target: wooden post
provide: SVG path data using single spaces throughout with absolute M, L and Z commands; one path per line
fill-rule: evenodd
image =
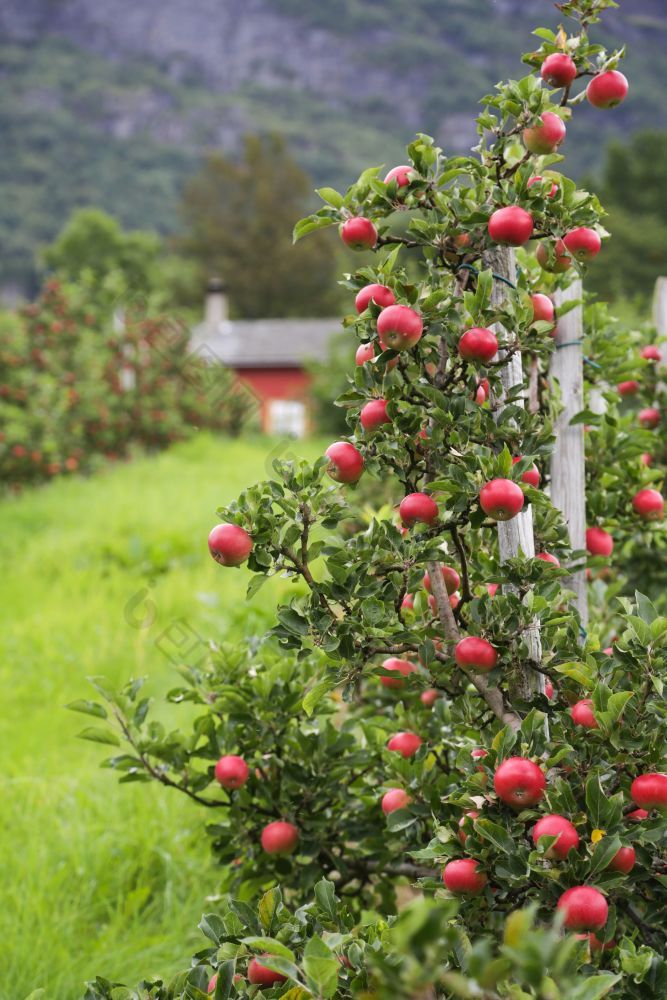
M 585 453 L 583 424 L 571 425 L 572 418 L 584 408 L 583 348 L 583 319 L 582 306 L 578 305 L 559 320 L 556 333 L 556 349 L 551 357 L 550 380 L 558 380 L 563 408 L 555 424 L 555 443 L 551 459 L 551 501 L 562 513 L 567 523 L 571 545 L 574 550 L 585 550 L 586 515 L 585 492 Z M 584 628 L 588 620 L 588 604 L 584 565 L 580 565 L 565 582 L 576 594 L 575 602 Z M 582 294 L 581 280 L 576 279 L 566 290 L 558 290 L 554 296 L 556 307 L 572 300 L 581 300 Z
M 658 334 L 663 335 L 667 334 L 667 277 L 658 277 L 656 281 L 653 304 L 653 321 Z
M 527 558 L 535 556 L 532 510 L 530 506 L 508 522 L 498 522 L 498 536 L 500 559 L 504 562 L 522 553 Z M 529 665 L 522 665 L 518 675 L 511 686 L 510 700 L 518 699 L 529 701 L 536 690 L 544 691 L 544 676 L 533 671 Z M 494 274 L 513 283 L 516 281 L 516 267 L 514 250 L 507 248 L 498 248 L 488 252 L 485 263 L 493 270 Z M 504 400 L 511 389 L 525 382 L 520 354 L 516 352 L 499 371 L 504 391 L 496 401 L 501 413 Z M 541 640 L 537 621 L 526 633 L 530 661 L 540 664 L 542 659 Z M 492 305 L 501 305 L 506 295 L 507 285 L 496 278 L 493 283 Z M 516 405 L 524 406 L 524 400 L 519 398 Z M 503 358 L 502 350 L 497 357 Z

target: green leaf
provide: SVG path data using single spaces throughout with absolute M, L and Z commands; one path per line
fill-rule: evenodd
M 620 718 L 628 702 L 633 696 L 635 692 L 629 691 L 624 691 L 611 695 L 606 705 L 605 712 L 612 716 L 612 722 L 617 722 Z
M 477 818 L 473 824 L 475 829 L 482 838 L 492 843 L 501 851 L 509 855 L 513 855 L 516 850 L 516 845 L 513 839 L 502 826 L 490 820 L 482 818 Z
M 598 1000 L 608 994 L 611 990 L 621 979 L 621 975 L 605 974 L 607 973 L 588 977 L 585 982 L 568 993 L 568 1000 Z
M 318 680 L 306 693 L 302 701 L 302 708 L 306 715 L 310 717 L 318 705 L 335 686 L 335 678 L 330 676 Z
M 250 948 L 256 951 L 279 956 L 293 962 L 295 960 L 295 956 L 293 952 L 283 944 L 274 938 L 261 936 L 250 936 L 242 939 L 242 942 Z
M 312 1000 L 312 993 L 297 985 L 290 988 L 287 993 L 281 994 L 281 1000 Z
M 606 811 L 606 806 L 607 802 L 605 794 L 601 787 L 598 774 L 592 774 L 588 779 L 586 783 L 586 802 L 588 810 L 589 821 L 594 828 L 603 828 L 603 822 Z
M 592 689 L 595 683 L 595 677 L 591 668 L 587 664 L 580 662 L 572 661 L 566 663 L 553 665 L 556 671 L 572 679 L 588 690 Z
M 320 197 L 324 201 L 338 209 L 342 207 L 344 203 L 344 199 L 342 195 L 334 189 L 329 187 L 324 187 L 316 190 L 316 192 Z
M 338 913 L 337 911 L 335 891 L 333 883 L 325 878 L 323 878 L 315 885 L 314 892 L 317 903 L 320 908 L 332 922 L 337 922 Z
M 340 964 L 337 958 L 331 950 L 319 936 L 315 935 L 309 939 L 304 950 L 303 961 L 303 966 L 309 981 L 315 988 L 316 994 L 324 998 L 330 998 L 334 996 L 337 989 Z
M 652 602 L 644 595 L 637 591 L 635 591 L 635 597 L 639 616 L 645 621 L 650 624 L 659 616 Z
M 246 593 L 246 600 L 251 600 L 269 578 L 267 574 L 255 573 L 251 579 L 248 585 Z
M 108 718 L 107 713 L 104 707 L 98 703 L 84 699 L 78 699 L 67 704 L 65 708 L 74 711 L 104 719 Z
M 305 236 L 314 231 L 329 227 L 338 223 L 340 219 L 334 218 L 317 216 L 313 215 L 297 223 L 293 231 L 293 243 L 297 242 Z
M 279 906 L 282 900 L 282 895 L 280 887 L 276 886 L 267 891 L 262 897 L 258 906 L 258 914 L 262 927 L 267 934 L 270 934 L 274 917 Z
M 619 836 L 609 837 L 605 836 L 596 844 L 591 859 L 590 875 L 592 875 L 605 870 L 622 845 Z
M 120 741 L 116 734 L 109 730 L 98 727 L 88 727 L 78 733 L 78 737 L 84 739 L 103 744 L 115 746 L 120 746 Z
M 198 925 L 199 930 L 217 946 L 220 945 L 227 933 L 224 921 L 218 914 L 212 913 L 203 915 Z

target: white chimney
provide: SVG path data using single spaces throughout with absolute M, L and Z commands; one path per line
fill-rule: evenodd
M 228 301 L 225 286 L 221 279 L 213 277 L 209 279 L 207 286 L 205 305 L 204 322 L 207 333 L 216 333 L 222 324 L 228 322 Z

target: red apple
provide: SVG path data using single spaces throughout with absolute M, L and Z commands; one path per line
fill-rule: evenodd
M 473 820 L 479 817 L 480 813 L 476 810 L 469 810 L 460 819 L 458 823 L 459 829 L 458 835 L 461 842 L 464 846 L 468 836 L 463 828 L 468 824 L 468 820 Z
M 456 645 L 454 651 L 455 661 L 460 667 L 484 673 L 493 670 L 497 663 L 498 653 L 494 646 L 486 640 L 475 636 L 469 636 L 460 640 Z
M 417 752 L 423 741 L 417 734 L 408 731 L 404 731 L 396 734 L 390 738 L 387 744 L 387 749 L 401 754 L 406 759 L 413 756 Z
M 413 178 L 416 176 L 416 172 L 412 166 L 408 165 L 400 165 L 391 169 L 384 178 L 384 183 L 388 184 L 395 180 L 398 187 L 408 186 Z
M 540 321 L 548 322 L 552 324 L 552 328 L 555 328 L 555 310 L 553 302 L 547 295 L 540 293 L 536 293 L 530 296 L 533 309 L 533 323 Z
M 595 952 L 605 950 L 610 950 L 614 948 L 616 944 L 615 940 L 613 939 L 607 942 L 603 942 L 596 936 L 594 932 L 590 932 L 586 934 L 577 934 L 575 938 L 583 940 L 588 940 L 590 950 Z
M 595 729 L 599 728 L 597 721 L 594 714 L 592 699 L 588 698 L 577 702 L 570 708 L 570 714 L 573 721 L 576 725 L 589 729 Z
M 654 407 L 648 407 L 639 411 L 638 416 L 639 423 L 646 429 L 655 429 L 659 424 L 661 420 L 661 415 L 659 410 Z
M 658 347 L 654 345 L 648 345 L 641 349 L 640 356 L 645 359 L 658 362 L 662 361 L 662 356 Z
M 498 342 L 494 332 L 487 328 L 476 327 L 468 330 L 461 336 L 458 346 L 459 353 L 464 360 L 485 362 L 490 361 L 498 351 Z
M 249 534 L 238 525 L 226 523 L 218 525 L 212 529 L 208 537 L 208 547 L 213 559 L 221 565 L 231 567 L 239 566 L 247 559 L 253 547 L 253 543 Z
M 626 819 L 631 822 L 641 822 L 645 820 L 649 817 L 649 813 L 646 809 L 639 808 L 627 814 Z
M 482 488 L 479 495 L 480 505 L 488 516 L 497 521 L 506 521 L 512 519 L 522 510 L 524 503 L 524 494 L 520 487 L 509 479 L 498 478 L 490 481 Z
M 584 885 L 570 888 L 562 894 L 557 904 L 557 909 L 563 911 L 565 915 L 564 925 L 568 930 L 583 931 L 600 930 L 606 922 L 608 915 L 608 904 L 603 894 L 596 888 Z
M 542 79 L 550 86 L 554 88 L 564 88 L 570 85 L 577 75 L 577 67 L 571 57 L 564 53 L 553 53 L 546 58 L 543 62 L 540 71 Z
M 355 358 L 356 364 L 360 366 L 369 361 L 375 356 L 375 349 L 373 343 L 366 343 L 364 344 L 360 344 L 356 351 Z
M 257 958 L 253 958 L 248 965 L 248 980 L 250 984 L 270 987 L 278 983 L 286 982 L 287 977 L 279 972 L 272 970 L 259 962 Z M 272 956 L 268 954 L 260 956 L 265 960 L 270 960 Z
M 420 700 L 425 706 L 431 708 L 440 696 L 440 691 L 435 688 L 429 688 L 420 693 Z
M 543 177 L 539 175 L 530 178 L 527 183 L 527 188 L 530 189 L 535 183 L 546 181 Z M 551 182 L 551 187 L 548 193 L 547 192 L 547 197 L 552 198 L 557 194 L 558 190 L 558 186 L 555 182 Z M 552 179 L 548 178 L 546 180 L 547 182 Z
M 447 593 L 451 595 L 457 591 L 460 585 L 460 577 L 456 570 L 449 566 L 441 565 L 441 570 Z M 423 582 L 425 589 L 430 592 L 431 588 L 431 581 L 429 573 L 427 571 L 424 575 Z
M 636 861 L 636 853 L 634 847 L 621 847 L 609 863 L 607 868 L 623 874 L 629 874 L 632 870 Z
M 544 685 L 544 694 L 549 700 L 553 699 L 554 695 L 554 689 L 553 684 L 550 679 L 546 679 Z
M 442 875 L 444 883 L 449 892 L 466 895 L 480 895 L 487 883 L 487 878 L 485 874 L 478 871 L 478 861 L 467 858 L 450 861 L 444 867 Z
M 397 351 L 406 350 L 413 347 L 421 338 L 423 330 L 423 323 L 421 315 L 413 309 L 405 305 L 391 305 L 384 309 L 380 314 L 377 321 L 377 329 L 380 343 L 384 351 L 390 349 Z
M 341 238 L 348 247 L 355 250 L 364 250 L 371 249 L 376 245 L 378 234 L 376 228 L 370 220 L 362 217 L 354 217 L 349 219 L 341 225 L 339 230 Z
M 540 484 L 540 473 L 535 464 L 534 464 L 521 475 L 521 481 L 537 489 Z M 522 457 L 523 456 L 513 457 L 512 461 L 513 465 L 521 461 Z
M 402 678 L 416 671 L 415 665 L 406 660 L 403 660 L 395 657 L 391 657 L 384 660 L 382 664 L 382 669 L 383 673 L 380 678 L 381 683 L 387 688 L 396 689 L 404 687 L 404 681 Z M 396 677 L 385 676 L 385 672 L 396 673 L 400 675 Z
M 540 767 L 530 759 L 516 756 L 506 759 L 496 770 L 494 776 L 494 789 L 500 800 L 514 808 L 519 810 L 536 804 L 542 798 L 546 785 L 546 778 Z
M 586 546 L 589 553 L 594 556 L 603 556 L 607 557 L 612 554 L 614 546 L 614 540 L 610 533 L 597 526 L 586 529 Z
M 555 273 L 561 273 L 566 271 L 572 266 L 572 259 L 562 239 L 557 239 L 551 248 L 553 251 L 553 262 L 549 262 L 549 248 L 547 244 L 543 243 L 538 244 L 536 252 L 536 257 L 538 262 L 543 269 Z
M 667 774 L 657 772 L 644 774 L 634 779 L 631 786 L 630 793 L 633 800 L 638 806 L 648 809 L 656 809 L 663 810 L 667 809 Z
M 393 291 L 389 288 L 381 284 L 374 283 L 366 286 L 359 291 L 355 299 L 355 307 L 358 313 L 364 312 L 372 301 L 379 307 L 383 308 L 395 304 L 395 297 Z
M 488 232 L 492 242 L 513 246 L 521 246 L 530 240 L 533 230 L 533 217 L 529 212 L 518 206 L 510 206 L 496 210 L 492 214 L 488 223 Z
M 646 488 L 637 492 L 633 498 L 632 502 L 632 506 L 635 512 L 643 518 L 647 520 L 657 520 L 662 519 L 664 512 L 664 500 L 662 496 L 656 489 L 650 488 Z
M 414 610 L 414 597 L 412 594 L 406 593 L 402 600 L 401 607 L 402 610 Z
M 213 993 L 216 987 L 218 978 L 217 974 L 214 974 L 209 981 L 207 988 L 207 993 L 209 994 Z
M 288 822 L 282 821 L 273 821 L 264 827 L 261 836 L 261 845 L 265 852 L 272 855 L 284 855 L 291 854 L 297 846 L 299 839 L 299 832 L 296 826 Z
M 625 397 L 634 395 L 638 392 L 640 387 L 639 382 L 632 380 L 622 382 L 617 385 L 617 390 L 620 396 Z
M 491 583 L 486 585 L 487 592 L 491 598 L 494 598 L 499 586 L 497 583 Z
M 454 236 L 454 243 L 457 248 L 463 249 L 471 245 L 471 237 L 469 233 L 465 232 L 461 232 Z
M 599 252 L 601 248 L 601 239 L 598 233 L 593 229 L 586 227 L 578 227 L 567 233 L 563 238 L 563 243 L 570 254 L 579 261 L 583 262 L 587 262 L 593 259 Z
M 406 807 L 412 800 L 410 796 L 402 789 L 398 788 L 391 788 L 383 796 L 381 802 L 381 808 L 386 815 L 392 812 Z
M 340 441 L 334 443 L 326 450 L 325 455 L 330 460 L 326 470 L 329 476 L 337 482 L 349 484 L 357 482 L 363 473 L 364 467 L 364 460 L 360 452 L 351 444 L 347 442 Z
M 556 113 L 547 111 L 541 114 L 541 123 L 524 129 L 523 134 L 523 141 L 526 149 L 535 154 L 542 155 L 553 153 L 563 141 L 566 135 L 566 128 L 562 119 Z
M 387 412 L 387 401 L 383 398 L 378 398 L 370 401 L 363 406 L 360 412 L 360 422 L 365 431 L 373 431 L 382 425 L 393 422 Z
M 471 751 L 471 757 L 474 759 L 481 759 L 488 756 L 488 751 L 482 748 L 476 748 Z
M 545 836 L 554 836 L 558 838 L 547 852 L 547 856 L 556 857 L 562 860 L 566 858 L 570 849 L 578 848 L 580 840 L 578 833 L 572 823 L 563 816 L 556 814 L 551 814 L 543 817 L 533 827 L 531 834 L 534 844 L 538 845 L 539 838 Z
M 653 460 L 653 456 L 649 453 L 643 453 L 640 457 L 641 461 L 644 466 L 650 466 Z
M 589 83 L 586 90 L 586 96 L 590 104 L 594 107 L 604 109 L 615 107 L 625 99 L 628 91 L 628 82 L 624 74 L 616 70 L 610 70 L 597 75 Z
M 536 558 L 537 558 L 550 564 L 560 567 L 560 563 L 558 559 L 553 555 L 544 551 L 537 553 Z
M 419 522 L 424 523 L 430 526 L 437 520 L 439 512 L 438 507 L 434 500 L 425 493 L 418 492 L 407 495 L 401 502 L 399 506 L 399 515 L 404 526 L 411 527 Z
M 243 758 L 237 755 L 225 755 L 218 760 L 215 766 L 215 778 L 225 789 L 237 789 L 241 787 L 246 783 L 249 772 L 248 766 Z

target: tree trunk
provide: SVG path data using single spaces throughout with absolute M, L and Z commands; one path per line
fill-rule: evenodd
M 585 453 L 583 424 L 571 425 L 572 418 L 584 408 L 583 351 L 582 347 L 583 329 L 582 305 L 579 305 L 559 320 L 556 335 L 556 349 L 551 357 L 550 380 L 559 382 L 563 408 L 555 424 L 555 443 L 551 459 L 551 501 L 562 513 L 567 523 L 571 547 L 576 550 L 585 550 L 586 513 L 585 508 Z M 564 584 L 576 592 L 575 603 L 584 628 L 588 621 L 588 605 L 585 575 L 585 565 L 579 564 Z M 557 291 L 555 295 L 556 306 L 582 297 L 581 280 L 576 280 L 567 289 Z

